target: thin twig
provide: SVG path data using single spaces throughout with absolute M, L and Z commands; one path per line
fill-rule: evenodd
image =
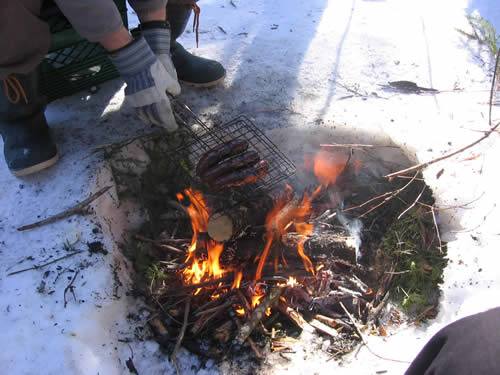
M 108 186 L 103 188 L 102 188 L 97 192 L 93 194 L 83 201 L 68 209 L 58 214 L 49 217 L 43 220 L 27 225 L 17 228 L 18 231 L 23 231 L 32 229 L 46 225 L 68 217 L 74 215 L 82 215 L 86 213 L 85 207 L 94 201 L 106 192 L 112 187 Z
M 407 208 L 399 215 L 397 219 L 399 220 L 402 216 L 412 208 L 414 207 L 419 200 L 423 194 L 425 190 L 426 186 L 427 185 L 424 185 L 421 192 L 420 193 L 411 205 Z
M 443 252 L 442 247 L 442 243 L 439 228 L 438 226 L 434 208 L 435 207 L 431 206 L 431 210 L 434 224 L 438 240 L 439 244 L 439 249 L 441 255 Z
M 492 114 L 493 100 L 495 88 L 495 85 L 499 67 L 500 55 L 500 48 L 497 52 L 495 63 L 493 76 L 492 83 L 490 90 L 489 107 L 489 125 L 491 129 L 492 123 Z
M 186 254 L 186 252 L 174 246 L 167 244 L 163 244 L 158 241 L 153 240 L 138 234 L 136 234 L 135 237 L 137 240 L 145 242 L 150 243 L 160 248 L 172 251 L 176 253 L 182 254 Z
M 178 375 L 181 375 L 181 373 L 179 365 L 177 360 L 176 355 L 182 343 L 182 341 L 184 337 L 187 326 L 191 302 L 191 296 L 192 298 L 191 294 L 187 299 L 184 314 L 184 319 L 182 328 L 177 339 L 177 341 L 173 353 L 172 351 L 171 359 L 174 363 L 175 364 Z
M 24 269 L 12 272 L 6 275 L 9 276 L 29 271 L 34 270 L 40 269 L 44 267 L 62 260 L 83 252 L 83 250 L 78 250 L 66 255 L 48 262 L 41 265 L 36 265 L 29 268 Z
M 453 152 L 427 162 L 421 163 L 409 168 L 383 176 L 386 178 L 391 179 L 398 176 L 404 175 L 411 172 L 417 172 L 421 170 L 426 168 L 431 165 L 456 155 L 470 148 L 471 148 L 490 136 L 500 125 L 500 121 L 490 130 L 482 137 L 474 142 Z
M 64 290 L 64 307 L 65 309 L 67 305 L 66 294 L 67 293 L 69 289 L 70 290 L 76 302 L 76 297 L 74 293 L 73 286 L 73 284 L 75 280 L 79 273 L 79 271 L 78 269 L 75 273 L 75 274 L 71 281 L 66 287 Z
M 412 179 L 405 185 L 401 188 L 394 191 L 390 193 L 390 195 L 383 200 L 383 201 L 372 207 L 368 210 L 359 216 L 359 218 L 361 218 L 365 216 L 377 208 L 388 202 L 390 200 L 396 196 L 404 190 L 413 182 L 416 177 L 418 173 L 418 171 L 414 176 L 414 178 Z
M 320 148 L 398 148 L 398 146 L 392 145 L 379 145 L 359 144 L 320 144 Z
M 493 97 L 495 89 L 495 83 L 500 60 L 500 49 L 497 53 L 495 66 L 492 83 L 490 91 L 489 114 L 489 122 L 490 130 L 485 133 L 485 135 L 474 142 L 453 152 L 427 162 L 421 163 L 409 168 L 392 173 L 384 176 L 389 179 L 412 172 L 421 170 L 426 168 L 431 165 L 456 155 L 476 145 L 484 140 L 490 136 L 500 125 L 499 121 L 492 129 L 492 113 Z
M 412 362 L 400 360 L 387 358 L 379 355 L 374 352 L 373 351 L 368 344 L 367 341 L 361 331 L 353 317 L 349 312 L 341 301 L 339 301 L 339 303 L 342 308 L 349 318 L 351 322 L 354 326 L 364 345 L 366 346 L 370 353 L 371 353 L 375 356 L 380 359 L 385 360 L 401 363 L 410 363 Z

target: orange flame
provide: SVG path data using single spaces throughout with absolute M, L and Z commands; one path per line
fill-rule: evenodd
M 299 233 L 305 236 L 301 239 L 300 239 L 297 245 L 298 246 L 297 250 L 303 261 L 305 269 L 310 272 L 314 275 L 315 271 L 312 263 L 310 259 L 304 252 L 304 245 L 307 240 L 307 237 L 313 233 L 314 226 L 312 224 L 302 223 L 297 223 L 295 227 L 298 233 Z
M 251 304 L 252 308 L 254 308 L 260 304 L 261 300 L 264 296 L 264 294 L 259 294 L 251 297 Z
M 292 188 L 286 184 L 287 192 L 280 197 L 275 205 L 269 213 L 266 218 L 267 241 L 264 250 L 261 255 L 255 258 L 259 260 L 255 277 L 255 281 L 261 279 L 263 269 L 273 243 L 278 242 L 279 240 L 293 224 L 298 232 L 306 236 L 310 236 L 313 232 L 314 228 L 312 224 L 307 224 L 303 222 L 311 212 L 311 205 L 312 201 L 319 193 L 322 189 L 322 185 L 318 187 L 310 197 L 307 192 L 299 203 L 293 201 L 291 196 Z M 305 254 L 303 250 L 303 246 L 307 238 L 303 241 L 299 242 L 298 247 L 299 254 L 303 260 L 306 269 L 314 274 L 314 268 L 311 261 Z M 277 262 L 277 257 L 275 260 L 275 269 Z
M 209 218 L 209 212 L 204 198 L 202 192 L 187 189 L 183 192 L 189 198 L 191 203 L 186 210 L 191 220 L 193 235 L 190 246 L 188 250 L 188 255 L 185 262 L 191 265 L 185 268 L 183 272 L 186 284 L 197 284 L 207 279 L 216 279 L 221 278 L 224 272 L 219 263 L 220 256 L 223 250 L 223 244 L 212 240 L 203 241 L 202 246 L 206 246 L 207 256 L 208 259 L 204 260 L 196 257 L 196 251 L 200 245 L 198 239 L 199 233 L 206 232 Z M 185 198 L 180 192 L 177 195 L 178 200 L 181 201 Z
M 241 307 L 235 310 L 235 311 L 238 316 L 245 316 L 245 311 L 243 307 Z
M 235 276 L 233 284 L 231 288 L 232 289 L 239 289 L 240 287 L 241 282 L 243 275 L 244 274 L 240 271 L 238 271 Z
M 314 172 L 320 183 L 326 187 L 331 184 L 335 183 L 338 177 L 344 169 L 348 159 L 345 153 L 337 151 L 330 151 L 320 150 L 317 154 L 314 161 Z

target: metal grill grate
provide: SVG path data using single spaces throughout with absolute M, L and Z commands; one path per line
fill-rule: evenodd
M 196 165 L 203 154 L 216 146 L 228 141 L 236 139 L 243 139 L 247 141 L 249 145 L 249 149 L 256 151 L 262 159 L 268 160 L 269 165 L 269 172 L 264 178 L 255 183 L 248 184 L 234 190 L 248 200 L 258 190 L 262 190 L 269 191 L 278 184 L 294 174 L 296 169 L 291 160 L 285 156 L 271 140 L 246 117 L 242 115 L 224 124 L 210 128 L 204 123 L 185 105 L 175 99 L 172 102 L 177 122 L 193 134 L 193 142 L 181 148 L 188 148 L 192 165 Z M 174 157 L 178 150 L 172 153 L 172 157 Z

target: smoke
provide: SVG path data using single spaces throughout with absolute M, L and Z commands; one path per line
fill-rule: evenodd
M 353 246 L 355 247 L 356 255 L 356 260 L 360 261 L 359 260 L 361 256 L 360 248 L 362 243 L 361 238 L 361 233 L 363 226 L 362 221 L 358 218 L 350 219 L 345 215 L 340 212 L 340 210 L 337 210 L 337 218 L 341 224 L 349 233 L 354 239 L 354 243 Z

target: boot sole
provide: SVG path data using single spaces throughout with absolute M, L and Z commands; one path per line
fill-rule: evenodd
M 223 76 L 217 80 L 209 82 L 203 83 L 196 83 L 179 80 L 179 82 L 187 86 L 197 88 L 211 88 L 221 83 L 225 79 L 226 75 L 225 73 L 224 76 Z
M 38 164 L 21 170 L 17 170 L 15 171 L 11 170 L 11 172 L 14 176 L 19 177 L 25 176 L 36 173 L 42 170 L 50 167 L 56 163 L 59 159 L 59 154 L 57 153 L 54 157 L 48 160 Z

